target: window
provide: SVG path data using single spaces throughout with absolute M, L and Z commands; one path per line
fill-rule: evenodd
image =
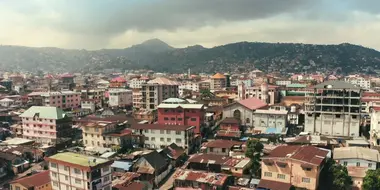
M 347 166 L 347 162 L 345 160 L 343 164 L 345 166 Z
M 104 178 L 104 182 L 108 182 L 109 180 L 109 176 L 105 176 Z
M 155 132 L 155 130 L 151 130 L 151 133 L 154 134 Z
M 176 131 L 176 135 L 181 135 L 181 131 Z
M 53 182 L 53 186 L 58 186 L 58 183 L 57 182 Z M 16 189 L 17 190 L 20 190 L 18 189 L 17 188 L 16 186 Z
M 65 176 L 65 180 L 68 181 L 69 177 L 68 179 L 68 176 Z
M 160 141 L 163 142 L 164 142 L 164 138 L 160 138 Z
M 171 131 L 170 130 L 166 130 L 167 135 L 168 134 L 171 134 Z
M 81 184 L 81 180 L 79 179 L 75 179 L 75 183 L 77 184 Z
M 246 118 L 246 123 L 250 123 L 250 119 L 248 118 Z
M 69 171 L 69 167 L 68 166 L 64 166 L 64 170 L 67 171 Z
M 147 129 L 143 131 L 146 133 L 149 133 L 149 130 Z
M 167 120 L 165 121 L 169 120 L 168 117 L 164 117 L 164 120 Z
M 270 172 L 264 172 L 264 176 L 267 177 L 272 177 L 272 173 Z
M 52 175 L 55 179 L 57 177 L 57 173 L 53 172 L 52 171 Z
M 285 175 L 283 174 L 277 174 L 277 178 L 280 179 L 285 179 Z
M 110 167 L 104 167 L 103 170 L 103 172 L 109 172 L 110 171 Z
M 155 141 L 155 137 L 151 137 L 151 141 Z
M 173 117 L 172 116 L 171 121 L 175 121 L 175 118 Z
M 371 168 L 372 167 L 372 163 L 368 163 L 368 167 Z
M 226 152 L 226 148 L 222 148 L 222 152 L 225 153 Z
M 75 174 L 81 174 L 81 171 L 79 169 L 75 168 L 74 171 Z
M 178 121 L 182 121 L 182 118 L 177 118 Z
M 211 146 L 210 151 L 211 152 L 213 152 L 213 148 Z
M 176 141 L 176 143 L 181 143 L 181 139 L 177 138 Z
M 196 121 L 198 119 L 194 118 L 191 118 L 191 121 Z
M 167 138 L 167 142 L 171 142 L 171 138 Z
M 149 137 L 145 137 L 145 141 L 149 141 Z
M 358 167 L 360 167 L 360 162 L 357 162 L 356 165 Z
M 105 188 L 104 186 L 104 190 L 111 190 L 110 186 L 106 186 Z
M 160 130 L 160 134 L 164 134 L 166 132 L 164 130 Z
M 168 112 L 168 109 L 164 109 L 164 112 Z
M 53 168 L 57 168 L 57 164 L 56 163 L 52 163 L 49 165 Z
M 302 177 L 302 182 L 305 183 L 310 183 L 310 178 L 308 178 Z

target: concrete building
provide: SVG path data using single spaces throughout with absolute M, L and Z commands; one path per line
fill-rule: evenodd
M 226 78 L 223 74 L 219 73 L 217 73 L 211 77 L 210 84 L 210 90 L 221 90 L 226 88 L 227 87 L 227 83 Z
M 92 99 L 82 99 L 81 102 L 81 109 L 86 109 L 91 111 L 91 113 L 94 113 L 96 109 L 96 104 L 97 106 L 96 100 Z
M 194 138 L 195 132 L 194 133 L 195 128 L 194 126 L 176 125 L 151 124 L 136 124 L 131 126 L 134 134 L 139 135 L 143 135 L 145 139 L 144 142 L 146 148 L 162 149 L 173 143 L 182 148 L 186 149 L 188 153 L 194 149 L 196 145 Z
M 312 90 L 306 94 L 305 113 L 305 132 L 316 134 L 338 136 L 351 136 L 356 137 L 360 135 L 359 131 L 361 107 L 361 89 L 358 87 L 343 81 L 328 81 L 312 87 Z
M 147 82 L 147 84 L 143 84 L 142 87 L 142 100 L 141 104 L 143 109 L 149 110 L 153 110 L 157 109 L 157 106 L 164 100 L 170 98 L 178 98 L 179 94 L 178 93 L 178 83 L 162 77 L 160 77 L 153 80 Z
M 180 125 L 195 126 L 195 133 L 201 133 L 203 126 L 205 122 L 205 109 L 203 104 L 190 104 L 187 100 L 176 98 L 170 98 L 163 101 L 158 107 L 158 124 L 173 125 Z
M 48 163 L 49 167 L 51 182 L 52 189 L 55 190 L 69 189 L 96 190 L 112 190 L 112 177 L 111 166 L 114 161 L 101 158 L 88 156 L 69 152 L 55 154 L 55 155 L 45 158 Z
M 146 82 L 150 79 L 146 77 L 141 77 L 139 78 L 134 78 L 129 81 L 129 86 L 132 90 L 132 95 L 133 107 L 136 108 L 141 108 L 142 104 L 142 97 L 143 99 L 142 92 L 142 85 L 148 83 Z
M 287 118 L 288 110 L 283 106 L 270 106 L 269 109 L 258 109 L 253 113 L 254 117 L 252 124 L 256 132 L 272 134 L 272 133 L 277 134 L 286 134 L 287 130 Z
M 9 183 L 10 187 L 11 190 L 22 190 L 26 189 L 31 190 L 52 190 L 51 182 L 50 178 L 49 171 L 42 171 L 42 172 L 28 176 L 21 178 L 15 180 Z
M 279 146 L 274 149 L 266 156 L 262 157 L 261 167 L 262 171 L 261 179 L 258 185 L 258 188 L 269 189 L 286 189 L 290 189 L 291 185 L 297 188 L 313 190 L 318 189 L 320 173 L 324 165 L 326 158 L 331 156 L 331 152 L 327 150 L 318 148 L 313 146 L 294 146 Z
M 194 82 L 192 82 L 188 81 L 190 82 L 181 83 L 179 86 L 179 96 L 182 97 L 183 97 L 184 93 L 184 91 L 188 90 L 189 91 L 195 92 L 199 92 L 199 84 Z
M 283 80 L 276 80 L 275 84 L 276 82 L 276 85 L 282 86 L 286 86 L 291 84 L 293 82 L 291 80 L 287 80 L 281 79 Z
M 139 78 L 134 78 L 129 81 L 129 87 L 132 89 L 141 89 L 143 84 L 146 84 L 149 79 L 150 78 L 145 77 L 141 77 Z
M 42 105 L 45 106 L 52 106 L 57 107 L 63 109 L 69 109 L 76 108 L 80 107 L 81 98 L 81 94 L 80 92 L 66 91 L 62 91 L 58 92 L 48 92 L 41 94 L 42 99 Z
M 109 106 L 112 107 L 120 107 L 131 106 L 133 105 L 133 101 L 132 98 L 133 98 L 132 94 L 132 90 L 125 89 L 119 88 L 111 88 L 113 89 L 109 89 Z
M 254 117 L 254 112 L 259 109 L 263 109 L 263 108 L 267 107 L 267 104 L 257 98 L 250 98 L 242 100 L 224 106 L 223 111 L 223 116 L 224 118 L 233 117 L 239 120 L 241 124 L 246 126 L 253 127 Z
M 356 85 L 364 89 L 370 89 L 371 87 L 371 82 L 370 78 L 366 78 L 358 75 L 352 75 L 345 77 L 345 81 L 350 83 L 354 85 Z
M 97 88 L 95 89 L 93 89 L 81 90 L 81 99 L 88 99 L 95 100 L 97 105 L 101 107 L 103 106 L 103 102 L 105 98 L 105 89 L 101 89 Z
M 238 86 L 238 94 L 239 100 L 242 100 L 254 97 L 257 98 L 270 105 L 272 105 L 279 102 L 280 94 L 279 86 L 269 85 L 265 82 L 264 82 L 259 85 L 249 86 L 245 86 L 245 84 L 241 82 Z
M 380 146 L 380 107 L 373 107 L 370 116 L 371 120 L 370 131 L 370 142 L 372 146 Z
M 71 137 L 73 133 L 72 132 L 72 118 L 67 115 L 62 109 L 55 107 L 33 106 L 20 115 L 22 123 L 23 138 L 31 139 L 37 142 L 45 144 L 50 144 L 52 145 L 60 143 L 60 140 Z

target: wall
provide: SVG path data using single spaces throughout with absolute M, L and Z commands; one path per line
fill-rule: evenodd
M 196 126 L 195 132 L 200 134 L 201 130 L 201 127 L 204 122 L 205 113 L 204 109 L 188 109 L 174 108 L 172 109 L 158 109 L 158 124 L 182 125 Z
M 372 161 L 369 161 L 361 159 L 343 159 L 339 160 L 335 160 L 339 162 L 339 164 L 343 165 L 347 166 L 354 166 L 356 167 L 358 162 L 360 163 L 360 167 L 364 167 L 374 170 L 376 170 L 376 162 Z M 372 166 L 371 167 L 367 167 L 370 166 L 367 164 L 372 164 Z M 345 162 L 347 162 L 347 164 L 345 165 Z
M 252 122 L 254 118 L 253 113 L 254 112 L 237 103 L 236 104 L 226 107 L 223 110 L 223 118 L 230 117 L 234 117 L 234 112 L 235 110 L 239 110 L 241 114 L 240 114 L 241 116 L 240 121 L 241 119 L 241 124 L 244 125 L 248 126 L 252 126 Z M 248 118 L 250 122 L 249 123 L 245 122 L 247 121 L 247 117 Z
M 185 131 L 164 130 L 143 130 L 143 134 L 145 137 L 145 144 L 150 146 L 148 147 L 153 148 L 160 148 L 161 146 L 165 147 L 173 143 L 175 143 L 179 146 L 184 147 L 186 147 L 185 135 Z M 179 140 L 181 141 L 176 141 Z

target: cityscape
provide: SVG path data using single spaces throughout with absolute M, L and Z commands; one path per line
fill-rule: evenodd
M 368 0 L 327 1 L 289 0 L 198 0 L 115 1 L 95 0 L 68 1 L 62 0 L 0 0 L 0 190 L 380 190 L 380 26 L 379 2 Z

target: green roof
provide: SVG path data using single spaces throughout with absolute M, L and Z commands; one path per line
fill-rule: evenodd
M 91 167 L 108 162 L 110 160 L 99 158 L 97 158 L 80 154 L 69 152 L 65 152 L 63 153 L 59 153 L 49 157 L 51 159 L 62 161 L 64 162 L 82 166 L 87 167 Z M 96 160 L 96 162 L 93 161 Z
M 39 118 L 48 119 L 61 119 L 65 117 L 66 116 L 65 112 L 61 109 L 56 107 L 38 106 L 32 106 L 22 114 L 21 113 L 20 117 L 34 117 L 37 113 Z
M 286 87 L 293 88 L 305 88 L 308 86 L 305 84 L 294 83 L 286 85 Z

